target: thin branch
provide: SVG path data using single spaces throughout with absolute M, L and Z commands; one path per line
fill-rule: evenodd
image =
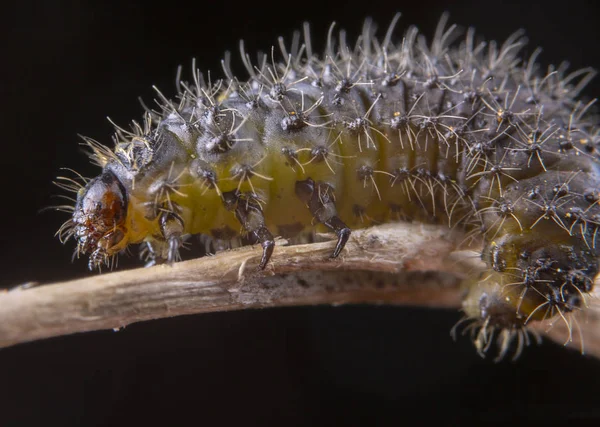
M 457 250 L 456 242 L 461 242 L 464 236 L 453 233 L 444 227 L 415 224 L 395 224 L 354 231 L 340 259 L 328 259 L 336 242 L 330 241 L 305 245 L 285 246 L 285 241 L 279 240 L 274 256 L 265 271 L 256 271 L 261 253 L 260 247 L 246 247 L 180 263 L 97 275 L 89 278 L 28 288 L 17 288 L 0 294 L 0 348 L 29 341 L 80 332 L 104 329 L 117 329 L 135 322 L 189 314 L 250 308 L 324 304 L 377 303 L 457 308 L 461 305 L 461 280 L 483 267 L 476 250 Z M 589 309 L 588 322 L 580 326 L 591 338 L 586 338 L 586 351 L 600 356 L 599 318 L 597 309 Z M 552 338 L 564 341 L 565 333 L 560 333 L 558 324 L 549 332 Z

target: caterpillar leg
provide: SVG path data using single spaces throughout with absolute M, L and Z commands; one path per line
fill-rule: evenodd
M 184 223 L 182 218 L 174 211 L 164 211 L 160 213 L 159 224 L 161 233 L 166 243 L 166 263 L 171 264 L 180 259 L 179 253 L 179 249 L 182 245 L 183 242 L 182 237 L 184 233 Z
M 337 211 L 335 205 L 333 190 L 331 186 L 322 182 L 316 182 L 310 178 L 296 182 L 295 189 L 296 194 L 307 206 L 315 219 L 336 233 L 338 240 L 331 258 L 335 258 L 341 253 L 347 242 L 351 233 L 351 229 L 337 216 Z
M 140 251 L 140 258 L 146 261 L 145 267 L 149 267 L 165 263 L 172 264 L 180 259 L 179 250 L 183 243 L 184 227 L 184 222 L 181 216 L 175 211 L 181 208 L 171 201 L 169 209 L 164 205 L 159 210 L 158 219 L 160 232 L 161 236 L 153 236 L 152 240 L 145 242 Z
M 263 251 L 262 257 L 258 269 L 264 269 L 271 257 L 274 249 L 275 244 L 273 236 L 266 226 L 263 212 L 261 206 L 254 196 L 241 193 L 234 191 L 223 193 L 223 202 L 226 208 L 233 212 L 245 231 L 254 235 L 261 244 Z

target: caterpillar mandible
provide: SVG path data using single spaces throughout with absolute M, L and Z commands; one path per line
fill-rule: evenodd
M 241 81 L 231 71 L 229 54 L 222 62 L 225 77 L 213 82 L 194 67 L 190 83 L 178 78 L 178 95 L 170 100 L 159 91 L 158 109 L 147 108 L 141 124 L 134 121 L 130 130 L 116 126 L 113 149 L 86 137 L 92 160 L 103 169 L 95 179 L 60 179 L 61 186 L 78 194 L 74 207 L 62 207 L 73 214 L 57 232 L 62 242 L 74 237 L 77 255 L 88 254 L 90 270 L 99 267 L 133 244 L 140 244 L 148 265 L 179 260 L 179 251 L 187 236 L 198 234 L 212 238 L 216 245 L 240 238 L 240 228 L 263 247 L 260 269 L 276 254 L 274 236 L 302 239 L 314 232 L 314 223 L 338 235 L 333 257 L 340 255 L 353 229 L 393 221 L 413 221 L 441 224 L 462 229 L 472 237 L 483 235 L 486 272 L 467 281 L 464 307 L 478 352 L 485 353 L 497 335 L 500 358 L 516 343 L 516 356 L 528 341 L 527 323 L 562 316 L 584 307 L 598 272 L 600 252 L 600 133 L 592 104 L 578 97 L 595 73 L 590 68 L 570 72 L 562 65 L 542 73 L 536 61 L 539 49 L 526 59 L 519 56 L 525 40 L 519 31 L 502 43 L 477 41 L 471 28 L 460 41 L 456 26 L 449 26 L 444 14 L 430 42 L 412 26 L 397 44 L 393 37 L 399 15 L 395 15 L 382 39 L 377 37 L 375 25 L 367 18 L 355 46 L 349 45 L 344 31 L 336 39 L 331 25 L 323 55 L 313 51 L 308 25 L 295 34 L 290 47 L 281 42 L 253 63 L 241 44 L 241 57 L 249 77 Z

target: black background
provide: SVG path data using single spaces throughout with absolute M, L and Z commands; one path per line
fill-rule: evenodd
M 0 350 L 0 425 L 128 425 L 188 423 L 207 425 L 286 425 L 333 424 L 383 425 L 442 420 L 475 420 L 500 423 L 516 417 L 529 417 L 530 422 L 600 417 L 597 394 L 600 363 L 551 343 L 528 349 L 518 362 L 496 364 L 479 358 L 466 337 L 454 344 L 448 332 L 461 315 L 453 311 L 382 307 L 309 307 L 190 316 L 132 325 L 119 332 L 106 331 L 52 339 Z M 306 20 L 311 21 L 314 47 L 321 47 L 331 20 L 355 34 L 368 14 L 384 29 L 398 9 L 402 12 L 398 35 L 411 23 L 430 36 L 443 10 L 451 11 L 451 21 L 463 26 L 474 25 L 485 38 L 503 40 L 515 30 L 526 27 L 530 42 L 525 54 L 540 45 L 545 48 L 541 60 L 545 65 L 568 59 L 574 68 L 599 65 L 597 11 L 591 2 L 577 0 L 559 4 L 462 1 L 380 2 L 356 4 L 321 1 L 244 2 L 239 6 L 230 1 L 185 4 L 175 1 L 153 4 L 141 2 L 10 2 L 2 11 L 0 68 L 2 229 L 0 286 L 5 287 L 28 281 L 48 282 L 88 275 L 84 259 L 71 263 L 72 245 L 62 246 L 53 235 L 66 214 L 37 211 L 56 202 L 50 195 L 61 192 L 50 183 L 62 167 L 71 167 L 88 176 L 98 173 L 79 149 L 78 132 L 110 145 L 111 128 L 106 116 L 125 126 L 142 115 L 138 95 L 151 104 L 153 83 L 172 96 L 177 65 L 189 67 L 194 56 L 200 68 L 221 76 L 220 59 L 227 48 L 237 54 L 238 39 L 244 38 L 249 52 L 268 49 L 280 34 L 288 38 Z M 600 94 L 599 78 L 586 91 L 593 98 Z

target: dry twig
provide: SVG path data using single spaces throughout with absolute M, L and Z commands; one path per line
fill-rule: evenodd
M 320 304 L 377 303 L 459 308 L 461 303 L 460 280 L 482 266 L 476 251 L 457 251 L 456 245 L 462 238 L 443 227 L 414 224 L 396 224 L 355 231 L 339 260 L 328 259 L 334 245 L 333 241 L 284 247 L 285 241 L 279 241 L 273 258 L 265 271 L 255 271 L 261 253 L 259 247 L 246 247 L 180 263 L 98 275 L 90 278 L 29 288 L 19 288 L 0 294 L 0 347 L 56 336 L 94 330 L 119 328 L 135 322 L 195 313 L 265 307 Z M 599 310 L 592 306 L 587 312 L 587 321 L 581 325 L 588 353 L 600 356 Z M 564 341 L 566 333 L 558 323 L 547 333 L 553 340 Z M 574 334 L 572 345 L 578 345 L 578 336 Z M 546 325 L 538 325 L 543 333 Z

